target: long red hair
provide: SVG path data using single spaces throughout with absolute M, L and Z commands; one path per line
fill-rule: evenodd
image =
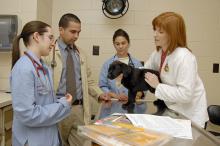
M 187 45 L 186 34 L 186 30 L 184 21 L 182 16 L 174 12 L 165 12 L 154 18 L 152 22 L 153 28 L 155 31 L 157 27 L 163 30 L 168 34 L 169 44 L 167 50 L 170 54 L 171 53 L 178 47 L 184 47 L 188 49 Z M 157 47 L 157 51 L 161 50 L 160 49 L 160 47 Z

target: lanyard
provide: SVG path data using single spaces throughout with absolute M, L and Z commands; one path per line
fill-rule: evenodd
M 26 52 L 23 53 L 31 60 L 31 61 L 36 71 L 39 78 L 40 78 L 39 70 L 42 70 L 44 75 L 46 75 L 46 72 L 42 65 L 41 65 L 35 60 Z
M 165 53 L 162 49 L 161 60 L 159 72 L 161 73 L 162 68 L 167 55 L 167 50 Z

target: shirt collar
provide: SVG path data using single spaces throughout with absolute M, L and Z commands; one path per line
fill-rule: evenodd
M 116 53 L 113 58 L 113 59 L 118 60 L 119 58 Z M 127 58 L 128 56 L 129 59 L 133 59 L 130 54 L 129 52 L 127 57 L 124 57 Z
M 60 49 L 65 50 L 66 49 L 68 45 L 65 43 L 64 42 L 60 37 L 59 37 L 57 41 Z M 73 48 L 74 52 L 76 49 L 78 51 L 76 46 L 74 44 Z
M 60 49 L 65 50 L 67 46 L 68 45 L 64 43 L 63 40 L 59 37 L 57 41 Z
M 27 51 L 27 52 L 30 56 L 31 57 L 38 63 L 41 65 L 42 65 L 42 60 L 38 58 L 36 54 L 34 54 L 34 52 L 30 50 Z

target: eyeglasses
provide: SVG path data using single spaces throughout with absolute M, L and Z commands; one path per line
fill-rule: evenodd
M 43 35 L 50 39 L 51 42 L 55 41 L 54 40 L 54 35 Z

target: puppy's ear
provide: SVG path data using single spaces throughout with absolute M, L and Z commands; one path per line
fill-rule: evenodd
M 124 76 L 125 78 L 129 76 L 132 70 L 131 67 L 125 64 L 122 64 L 121 68 L 122 67 L 123 78 Z

